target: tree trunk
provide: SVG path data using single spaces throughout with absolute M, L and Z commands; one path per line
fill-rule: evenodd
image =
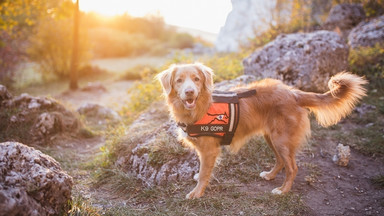
M 78 61 L 79 63 L 78 56 L 79 34 L 79 0 L 77 0 L 75 6 L 74 21 L 73 38 L 72 57 L 71 62 L 70 81 L 70 90 L 74 90 L 78 89 Z

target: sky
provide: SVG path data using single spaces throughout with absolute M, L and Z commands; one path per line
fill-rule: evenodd
M 225 24 L 225 21 L 228 14 L 232 9 L 231 0 L 79 0 L 80 6 L 80 10 L 87 12 L 94 11 L 106 15 L 114 15 L 127 13 L 133 16 L 144 16 L 148 14 L 160 14 L 164 19 L 167 24 L 191 28 L 213 33 L 219 33 L 220 28 Z

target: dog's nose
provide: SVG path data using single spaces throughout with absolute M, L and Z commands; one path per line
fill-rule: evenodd
M 189 88 L 185 90 L 186 97 L 187 96 L 193 96 L 194 94 L 194 90 L 191 88 Z

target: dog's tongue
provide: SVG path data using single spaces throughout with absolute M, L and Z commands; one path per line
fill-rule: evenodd
M 186 99 L 186 104 L 188 108 L 194 108 L 195 106 L 195 100 L 193 99 L 188 99 L 187 101 Z

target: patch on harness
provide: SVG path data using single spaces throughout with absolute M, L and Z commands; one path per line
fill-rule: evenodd
M 223 138 L 221 142 L 222 145 L 228 145 L 231 143 L 239 121 L 240 112 L 239 111 L 239 98 L 249 97 L 256 94 L 256 90 L 252 90 L 240 93 L 230 92 L 214 92 L 212 96 L 213 102 L 206 113 L 203 118 L 191 125 L 186 125 L 181 123 L 177 124 L 191 137 L 207 136 L 211 136 Z

